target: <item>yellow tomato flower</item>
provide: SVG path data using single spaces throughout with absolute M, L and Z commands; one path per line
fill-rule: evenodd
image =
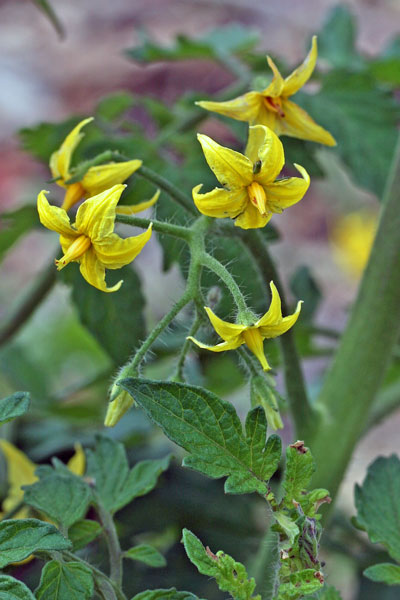
M 45 195 L 45 190 L 39 193 L 37 203 L 40 221 L 47 228 L 60 234 L 60 243 L 65 256 L 55 262 L 59 271 L 72 261 L 79 262 L 81 274 L 89 284 L 104 292 L 115 292 L 122 286 L 122 280 L 112 287 L 108 288 L 105 281 L 105 268 L 118 269 L 134 260 L 151 237 L 152 224 L 143 234 L 123 239 L 113 232 L 116 213 L 115 208 L 126 185 L 119 184 L 83 202 L 77 211 L 75 224 L 71 225 L 66 211 L 61 208 L 50 205 Z
M 122 183 L 134 173 L 142 164 L 142 160 L 133 160 L 115 163 L 111 162 L 104 165 L 99 165 L 90 167 L 81 181 L 69 184 L 67 182 L 73 175 L 70 170 L 70 165 L 73 153 L 84 135 L 81 131 L 83 127 L 92 121 L 93 117 L 83 120 L 69 133 L 58 150 L 51 155 L 50 162 L 50 169 L 53 177 L 58 185 L 66 189 L 66 194 L 61 208 L 68 210 L 76 203 L 84 197 L 86 198 L 94 196 L 116 185 Z M 158 198 L 158 193 L 149 201 L 127 207 L 118 207 L 117 214 L 132 214 L 145 209 L 154 204 Z
M 232 100 L 223 102 L 203 101 L 195 103 L 203 108 L 242 121 L 248 121 L 251 125 L 260 124 L 268 126 L 278 135 L 286 135 L 297 138 L 321 143 L 330 146 L 334 146 L 336 142 L 330 133 L 320 126 L 301 108 L 288 98 L 293 95 L 308 81 L 315 67 L 317 56 L 317 38 L 315 35 L 312 40 L 312 47 L 304 62 L 288 76 L 284 80 L 272 59 L 268 56 L 268 63 L 273 73 L 273 78 L 270 84 L 261 92 L 253 91 L 247 93 Z
M 368 260 L 376 231 L 378 218 L 376 213 L 364 211 L 358 211 L 346 215 L 338 219 L 335 224 L 331 234 L 331 238 L 334 246 L 334 256 L 338 263 L 353 277 L 359 277 L 362 273 Z
M 284 165 L 284 153 L 282 143 L 272 130 L 262 125 L 249 127 L 249 136 L 245 155 L 220 145 L 205 135 L 197 134 L 208 164 L 225 189 L 217 188 L 205 194 L 200 194 L 201 184 L 193 188 L 192 192 L 195 205 L 202 214 L 219 218 L 230 217 L 235 219 L 235 225 L 244 229 L 264 227 L 271 218 L 273 213 L 279 213 L 301 200 L 309 187 L 310 179 L 305 169 L 299 165 L 295 166 L 303 178 L 292 177 L 276 180 Z
M 277 337 L 283 334 L 291 328 L 296 322 L 300 313 L 302 301 L 298 302 L 296 310 L 293 314 L 283 318 L 281 310 L 281 301 L 277 288 L 271 280 L 270 285 L 272 297 L 271 303 L 268 311 L 258 320 L 252 325 L 225 322 L 215 315 L 211 309 L 205 306 L 205 309 L 213 327 L 218 334 L 224 341 L 214 346 L 210 346 L 202 343 L 192 337 L 188 338 L 201 348 L 216 352 L 235 349 L 244 344 L 250 349 L 260 362 L 264 371 L 270 370 L 270 367 L 265 356 L 263 346 L 263 340 Z
M 24 493 L 21 487 L 33 484 L 38 480 L 35 474 L 37 466 L 20 450 L 11 443 L 4 439 L 0 439 L 0 448 L 6 460 L 8 489 L 7 496 L 2 503 L 0 518 L 15 508 L 23 499 Z M 85 468 L 85 455 L 81 445 L 76 443 L 75 448 L 75 453 L 67 464 L 68 468 L 75 474 L 80 476 L 84 474 Z M 29 515 L 30 507 L 22 507 L 13 518 L 27 518 Z

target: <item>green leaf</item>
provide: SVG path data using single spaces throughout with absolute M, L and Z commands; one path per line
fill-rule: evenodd
M 255 439 L 258 450 L 262 447 L 260 439 L 263 435 L 265 448 L 266 424 L 264 412 L 260 406 L 254 409 L 248 414 L 248 430 L 252 432 L 248 440 L 244 437 L 241 423 L 233 406 L 210 392 L 202 388 L 173 382 L 159 382 L 129 378 L 121 381 L 121 387 L 127 390 L 144 409 L 153 421 L 162 428 L 165 434 L 173 441 L 188 451 L 189 455 L 184 458 L 183 465 L 199 471 L 212 478 L 220 478 L 226 476 L 225 489 L 226 493 L 250 493 L 256 491 L 263 495 L 268 491 L 264 478 L 270 476 L 272 466 L 259 457 L 255 458 L 256 452 L 253 446 Z M 276 459 L 276 439 L 267 448 L 273 464 Z
M 356 485 L 355 490 L 355 502 L 357 510 L 357 521 L 367 532 L 370 539 L 373 543 L 382 543 L 394 560 L 400 562 L 400 506 L 399 502 L 400 494 L 400 459 L 395 455 L 388 457 L 379 457 L 369 466 L 367 474 L 362 486 Z
M 167 563 L 163 555 L 157 550 L 151 546 L 147 544 L 143 544 L 133 547 L 124 553 L 124 557 L 142 562 L 152 567 L 164 567 Z
M 129 92 L 123 91 L 117 91 L 119 92 L 114 92 L 102 98 L 96 108 L 96 114 L 104 120 L 112 122 L 120 117 L 133 106 L 134 102 L 133 96 Z
M 311 597 L 316 599 L 317 600 L 342 600 L 342 598 L 339 592 L 332 586 L 328 586 L 324 585 L 322 589 L 314 595 Z
M 140 593 L 134 596 L 131 600 L 201 600 L 198 597 L 189 592 L 181 591 L 183 592 L 177 591 L 174 587 L 169 589 L 163 589 L 147 590 Z
M 30 396 L 29 392 L 17 392 L 12 395 L 6 398 L 0 400 L 0 423 L 5 423 L 26 413 L 29 408 L 30 402 Z
M 296 600 L 308 594 L 312 594 L 322 588 L 322 585 L 316 575 L 317 571 L 310 569 L 303 569 L 305 570 L 298 571 L 291 574 L 288 583 L 281 584 L 279 587 L 279 592 L 277 600 Z
M 61 563 L 57 561 L 53 560 L 46 564 L 42 571 L 39 586 L 35 592 L 37 600 L 90 600 L 94 592 L 94 584 L 91 569 L 79 562 Z
M 310 322 L 318 308 L 322 298 L 321 291 L 307 266 L 300 266 L 293 275 L 290 282 L 290 286 L 295 298 L 298 300 L 303 300 L 304 304 L 302 307 L 302 322 Z
M 209 548 L 206 549 L 201 542 L 193 533 L 186 529 L 183 530 L 182 540 L 187 554 L 192 563 L 198 568 L 199 572 L 205 575 L 211 576 L 215 578 L 219 588 L 223 591 L 229 592 L 235 600 L 261 600 L 261 596 L 252 596 L 256 585 L 253 578 L 249 579 L 245 567 L 241 563 L 237 562 L 231 557 L 220 550 L 216 555 L 211 552 Z
M 10 576 L 4 575 L 0 575 L 0 600 L 35 600 L 35 598 L 31 591 L 27 588 L 25 584 L 17 580 Z
M 123 445 L 105 436 L 97 436 L 95 451 L 87 451 L 87 475 L 93 478 L 96 483 L 96 490 L 99 495 L 106 510 L 114 512 L 131 502 L 134 498 L 145 495 L 155 487 L 160 474 L 168 468 L 171 456 L 167 456 L 161 459 L 143 461 L 138 463 L 130 470 Z
M 91 491 L 87 484 L 81 479 L 66 469 L 62 472 L 47 467 L 45 471 L 42 466 L 36 473 L 40 477 L 39 481 L 29 486 L 24 486 L 24 502 L 41 512 L 45 514 L 52 520 L 67 529 L 77 521 L 83 518 L 87 511 L 89 503 L 91 499 Z
M 100 535 L 102 531 L 102 527 L 98 522 L 90 520 L 84 519 L 79 521 L 78 521 L 71 526 L 68 531 L 68 537 L 72 543 L 73 551 L 76 551 L 85 547 L 94 540 Z
M 333 66 L 339 68 L 359 68 L 363 66 L 364 62 L 358 53 L 355 46 L 356 30 L 355 20 L 353 15 L 345 5 L 340 5 L 333 8 L 329 14 L 322 30 L 318 36 L 318 52 L 319 58 L 325 59 Z
M 366 577 L 375 582 L 379 582 L 384 583 L 388 585 L 400 585 L 400 566 L 395 564 L 387 563 L 380 563 L 367 568 L 363 573 Z
M 63 26 L 57 15 L 48 0 L 33 0 L 34 3 L 46 16 L 57 32 L 60 37 L 63 38 L 65 34 Z
M 33 228 L 39 225 L 39 220 L 37 210 L 35 206 L 28 205 L 14 211 L 2 214 L 2 228 L 0 232 L 0 260 L 4 258 L 5 253 L 9 250 L 18 239 Z
M 72 288 L 72 298 L 77 309 L 80 320 L 88 329 L 118 365 L 125 363 L 140 340 L 145 337 L 145 322 L 143 312 L 145 301 L 141 289 L 141 282 L 135 271 L 129 265 L 115 272 L 107 271 L 107 281 L 110 286 L 123 278 L 124 284 L 117 294 L 108 294 L 96 289 L 85 281 L 79 271 L 78 265 L 68 265 L 68 269 L 62 271 L 64 279 Z
M 299 528 L 295 522 L 286 514 L 280 511 L 276 511 L 273 515 L 279 525 L 286 535 L 291 545 L 293 545 L 295 539 L 299 534 Z
M 315 470 L 315 464 L 310 450 L 304 446 L 303 442 L 298 442 L 288 447 L 286 453 L 286 465 L 285 474 L 283 482 L 283 486 L 285 490 L 285 503 L 288 508 L 293 508 L 293 500 L 302 503 L 303 495 L 309 484 L 312 476 Z
M 11 563 L 23 560 L 32 554 L 38 551 L 55 551 L 67 550 L 71 548 L 71 542 L 63 537 L 54 525 L 35 519 L 18 519 L 14 520 L 5 520 L 0 523 L 0 569 Z

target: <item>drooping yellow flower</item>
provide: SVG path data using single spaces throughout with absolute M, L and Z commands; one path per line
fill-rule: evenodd
M 134 260 L 151 237 L 152 224 L 143 234 L 123 239 L 113 232 L 116 213 L 115 208 L 126 185 L 119 184 L 83 202 L 77 211 L 75 224 L 71 225 L 69 217 L 64 209 L 50 205 L 45 195 L 45 190 L 39 193 L 37 203 L 40 221 L 47 228 L 60 234 L 60 243 L 65 256 L 55 262 L 59 271 L 72 261 L 79 262 L 81 274 L 89 284 L 105 292 L 115 292 L 122 286 L 122 280 L 112 287 L 108 288 L 105 281 L 105 268 L 118 269 Z
M 232 100 L 223 102 L 203 101 L 195 103 L 203 108 L 242 121 L 248 121 L 251 125 L 260 124 L 268 126 L 278 135 L 286 135 L 297 138 L 321 143 L 330 146 L 334 146 L 336 142 L 330 133 L 319 125 L 301 108 L 288 98 L 293 95 L 308 81 L 315 67 L 317 56 L 317 37 L 313 36 L 311 50 L 302 64 L 284 79 L 272 59 L 268 56 L 268 63 L 273 73 L 273 78 L 270 84 L 261 92 L 253 91 L 247 93 Z
M 133 160 L 116 163 L 112 162 L 102 165 L 91 166 L 83 177 L 81 181 L 69 184 L 66 182 L 73 177 L 70 168 L 73 153 L 84 135 L 81 131 L 83 127 L 92 121 L 92 117 L 83 120 L 69 133 L 58 150 L 51 155 L 50 162 L 50 169 L 57 184 L 67 190 L 63 201 L 62 208 L 68 210 L 81 199 L 94 196 L 116 185 L 122 183 L 132 175 L 142 164 L 142 160 Z M 148 201 L 136 205 L 120 207 L 116 210 L 118 214 L 131 214 L 139 212 L 151 206 L 157 201 L 159 192 Z
M 192 191 L 194 202 L 199 211 L 206 215 L 219 218 L 230 217 L 235 219 L 235 225 L 244 229 L 264 227 L 271 218 L 273 213 L 279 213 L 301 200 L 309 187 L 310 179 L 305 169 L 299 165 L 295 166 L 303 178 L 292 177 L 275 180 L 284 166 L 284 153 L 282 143 L 272 130 L 262 125 L 249 127 L 249 136 L 245 155 L 220 145 L 205 135 L 197 134 L 208 164 L 225 189 L 217 188 L 205 194 L 198 193 L 203 185 L 196 186 Z
M 353 277 L 360 277 L 368 260 L 376 231 L 378 219 L 377 214 L 368 211 L 358 211 L 345 215 L 337 220 L 332 230 L 331 237 L 334 247 L 334 256 L 338 263 Z
M 0 517 L 14 509 L 23 499 L 24 492 L 20 487 L 34 484 L 37 480 L 35 473 L 37 466 L 20 450 L 11 443 L 4 439 L 0 439 L 0 448 L 6 460 L 8 490 L 6 498 L 2 502 Z M 70 470 L 75 474 L 80 476 L 84 474 L 85 468 L 85 456 L 81 444 L 75 444 L 75 453 L 71 458 L 67 465 Z M 22 507 L 13 518 L 26 518 L 29 514 L 29 507 Z
M 251 350 L 260 362 L 264 371 L 270 370 L 270 367 L 265 356 L 263 346 L 263 340 L 277 337 L 283 334 L 291 328 L 296 322 L 300 313 L 302 301 L 298 302 L 296 310 L 293 314 L 286 317 L 282 317 L 280 296 L 274 283 L 271 280 L 270 285 L 272 297 L 270 306 L 267 312 L 258 320 L 252 325 L 225 322 L 215 315 L 211 309 L 205 306 L 205 309 L 213 327 L 218 334 L 224 341 L 214 346 L 210 346 L 202 343 L 192 337 L 188 338 L 200 347 L 215 352 L 219 352 L 236 349 L 244 344 Z

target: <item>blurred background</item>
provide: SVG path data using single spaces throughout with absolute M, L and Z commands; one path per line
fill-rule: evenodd
M 39 122 L 60 122 L 75 114 L 83 117 L 94 114 L 102 97 L 124 90 L 136 96 L 147 95 L 168 108 L 183 96 L 198 99 L 216 93 L 233 82 L 233 75 L 222 65 L 203 57 L 178 60 L 139 60 L 145 39 L 150 39 L 157 47 L 172 48 L 178 34 L 199 39 L 217 27 L 239 24 L 258 35 L 257 52 L 279 57 L 286 75 L 305 58 L 311 36 L 324 28 L 338 9 L 335 0 L 208 1 L 194 0 L 122 0 L 87 2 L 53 0 L 52 5 L 66 33 L 62 40 L 35 3 L 25 0 L 0 0 L 0 211 L 5 214 L 35 203 L 37 193 L 49 178 L 48 167 L 24 150 L 15 131 L 36 126 Z M 0 351 L 0 391 L 3 396 L 20 388 L 32 391 L 38 415 L 47 414 L 46 424 L 34 418 L 16 431 L 11 426 L 6 435 L 20 444 L 36 462 L 55 454 L 69 453 L 73 438 L 90 443 L 93 433 L 100 429 L 106 403 L 107 384 L 116 364 L 83 324 L 67 285 L 59 281 L 9 343 L 4 343 Z M 346 321 L 373 236 L 379 204 L 377 186 L 362 186 L 341 157 L 319 147 L 313 157 L 320 170 L 303 202 L 275 220 L 282 236 L 272 249 L 287 282 L 306 264 L 319 291 L 314 324 L 322 330 L 327 329 L 304 364 L 310 388 L 316 393 L 333 346 Z M 129 516 L 133 528 L 165 506 L 175 515 L 181 513 L 175 527 L 190 526 L 190 514 L 182 513 L 181 498 L 175 486 L 184 485 L 199 514 L 197 525 L 211 547 L 231 535 L 233 548 L 241 537 L 246 540 L 241 551 L 253 550 L 260 532 L 258 506 L 251 508 L 252 522 L 240 498 L 223 500 L 220 485 L 174 467 L 160 490 L 139 504 L 134 517 Z M 0 253 L 7 249 L 0 266 L 0 330 L 8 323 L 58 250 L 57 236 L 35 228 L 12 244 L 0 245 Z M 398 35 L 400 16 L 399 0 L 355 0 L 343 3 L 339 10 L 351 15 L 356 28 L 355 43 L 356 54 L 374 65 Z M 153 239 L 135 262 L 146 301 L 145 322 L 154 323 L 180 293 L 181 273 L 176 263 L 166 272 L 159 243 Z M 353 486 L 364 478 L 367 466 L 377 454 L 387 455 L 398 449 L 399 411 L 378 422 L 359 444 L 341 491 L 338 507 L 347 517 L 353 514 Z M 329 578 L 342 590 L 344 600 L 375 598 L 373 584 L 361 584 L 354 557 L 340 553 L 347 537 L 334 537 L 327 553 Z M 139 444 L 148 435 L 152 436 L 152 454 L 156 454 L 166 441 L 149 432 L 151 426 L 138 411 L 132 411 L 110 435 L 132 442 L 134 459 L 148 454 L 148 446 Z M 211 361 L 204 366 L 207 385 L 241 405 L 243 393 L 240 380 L 227 385 L 227 374 L 236 364 L 228 358 L 226 363 Z M 187 580 L 179 581 L 161 574 L 161 583 L 191 589 L 192 567 L 179 552 L 169 570 L 181 567 Z M 222 142 L 232 139 L 218 119 L 209 119 L 199 127 Z M 177 534 L 163 528 L 170 515 L 166 514 L 151 526 L 173 544 Z M 153 122 L 142 108 L 135 105 L 131 112 L 153 136 Z M 344 26 L 336 54 L 345 55 L 353 34 Z M 208 505 L 216 499 L 215 527 L 201 515 L 201 506 Z M 163 378 L 173 358 L 169 357 L 156 372 L 150 363 L 147 374 Z M 399 83 L 391 77 L 382 83 L 396 97 Z M 139 591 L 148 572 L 140 571 L 134 591 Z M 379 97 L 370 99 L 371 115 L 379 106 Z M 234 526 L 243 529 L 232 534 L 233 525 L 225 514 L 232 510 Z M 389 390 L 395 401 L 400 395 L 400 386 Z M 209 599 L 223 597 L 205 588 Z M 327 65 L 322 53 L 319 65 L 322 73 Z M 189 187 L 200 183 L 186 174 Z M 386 590 L 379 595 L 387 599 L 396 597 Z M 287 442 L 290 438 L 290 426 L 283 432 Z M 0 231 L 7 232 L 7 218 Z

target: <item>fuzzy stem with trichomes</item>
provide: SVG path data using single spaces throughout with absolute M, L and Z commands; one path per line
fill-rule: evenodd
M 115 584 L 116 588 L 121 589 L 122 585 L 122 561 L 123 555 L 119 541 L 118 535 L 115 526 L 112 516 L 104 507 L 98 494 L 94 491 L 95 501 L 95 505 L 107 544 L 109 554 L 110 570 L 110 580 Z

